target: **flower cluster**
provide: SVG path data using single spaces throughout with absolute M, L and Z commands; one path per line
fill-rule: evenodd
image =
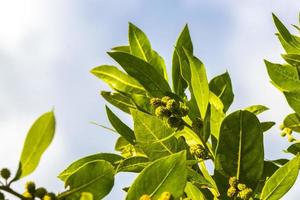
M 237 197 L 242 200 L 246 200 L 250 199 L 251 195 L 253 194 L 253 190 L 250 188 L 249 188 L 244 184 L 239 182 L 239 180 L 235 177 L 230 177 L 229 180 L 229 184 L 230 186 L 228 190 L 227 191 L 227 196 L 231 198 L 236 197 Z
M 209 155 L 207 151 L 202 145 L 196 144 L 195 145 L 191 145 L 189 148 L 191 154 L 197 158 L 202 159 L 204 160 L 209 159 Z
M 175 128 L 182 129 L 184 124 L 182 118 L 183 117 L 187 115 L 189 111 L 189 109 L 184 103 L 176 101 L 176 100 L 168 96 L 164 96 L 163 98 L 153 98 L 150 100 L 150 104 L 154 106 L 156 108 L 155 111 L 155 115 L 159 117 L 166 118 L 168 123 L 170 127 Z
M 292 132 L 293 132 L 291 128 L 285 127 L 285 126 L 283 123 L 280 127 L 281 131 L 282 129 L 281 136 L 283 137 L 287 136 L 289 142 L 293 142 L 297 140 L 292 136 Z
M 49 193 L 46 189 L 42 187 L 36 188 L 36 186 L 34 182 L 30 181 L 31 182 L 27 182 L 25 186 L 25 192 L 23 194 L 24 197 L 27 198 L 31 199 L 38 198 L 44 200 L 56 200 L 57 198 L 55 194 L 53 193 Z

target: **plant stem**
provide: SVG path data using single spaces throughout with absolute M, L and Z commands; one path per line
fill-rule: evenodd
M 11 187 L 5 186 L 0 186 L 0 190 L 2 190 L 11 194 L 17 197 L 22 200 L 31 200 L 31 198 L 24 197 L 24 196 L 10 188 Z

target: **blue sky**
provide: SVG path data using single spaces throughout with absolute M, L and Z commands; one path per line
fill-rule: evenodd
M 1 0 L 0 5 L 0 114 L 0 131 L 1 137 L 0 166 L 7 166 L 15 170 L 27 131 L 36 117 L 54 107 L 57 119 L 57 132 L 53 143 L 46 153 L 36 172 L 25 180 L 36 180 L 37 183 L 55 191 L 63 191 L 63 184 L 55 176 L 73 161 L 81 157 L 99 152 L 113 152 L 113 145 L 117 136 L 90 123 L 92 121 L 109 126 L 104 107 L 105 103 L 99 94 L 99 90 L 105 90 L 109 88 L 89 73 L 90 68 L 103 64 L 115 64 L 106 54 L 111 47 L 127 43 L 127 30 L 128 22 L 134 23 L 147 33 L 154 47 L 165 59 L 169 72 L 174 43 L 185 22 L 189 24 L 196 54 L 205 63 L 209 78 L 228 70 L 231 76 L 236 99 L 230 111 L 255 104 L 266 104 L 271 110 L 262 115 L 261 119 L 269 119 L 280 123 L 284 116 L 291 111 L 282 95 L 270 84 L 263 62 L 265 58 L 275 61 L 282 62 L 280 55 L 283 51 L 274 34 L 275 30 L 270 13 L 275 12 L 286 24 L 298 24 L 299 0 L 293 0 L 211 1 L 189 0 L 126 0 L 112 0 L 108 1 L 100 0 L 67 0 L 63 1 L 55 0 L 42 1 L 34 0 L 21 1 L 15 0 Z M 266 158 L 271 159 L 288 156 L 281 151 L 289 145 L 287 141 L 279 136 L 279 131 L 276 126 L 265 136 Z M 133 175 L 118 175 L 113 192 L 105 199 L 122 199 L 124 194 L 121 189 L 131 183 Z M 300 186 L 299 180 L 296 185 L 283 199 L 297 199 L 299 192 L 295 188 Z M 123 113 L 119 113 L 121 118 L 130 124 L 130 118 Z M 23 187 L 21 182 L 16 187 Z

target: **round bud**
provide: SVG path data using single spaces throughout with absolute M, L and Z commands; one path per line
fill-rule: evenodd
M 151 200 L 151 197 L 149 195 L 145 194 L 141 196 L 139 200 Z
M 161 99 L 157 98 L 151 98 L 150 100 L 150 104 L 156 107 L 163 105 Z
M 43 199 L 44 200 L 52 200 L 52 199 L 48 194 L 44 196 Z
M 297 140 L 291 135 L 288 135 L 287 138 L 288 138 L 288 142 L 293 142 Z
M 227 196 L 231 198 L 235 196 L 237 192 L 236 188 L 231 186 L 231 188 L 230 186 L 228 190 L 227 191 Z
M 171 128 L 181 128 L 181 127 L 183 123 L 182 119 L 174 116 L 172 116 L 168 118 L 168 123 Z
M 190 146 L 190 151 L 192 155 L 198 158 L 202 159 L 206 160 L 204 159 L 208 159 L 208 155 L 206 150 L 205 149 L 202 145 L 196 144 L 198 145 L 194 145 Z
M 229 185 L 233 187 L 236 187 L 238 183 L 238 179 L 235 177 L 230 177 L 229 180 Z
M 247 188 L 245 184 L 239 183 L 237 186 L 237 188 L 241 191 L 246 189 Z
M 173 99 L 169 99 L 171 100 L 167 101 L 166 107 L 169 111 L 173 113 L 177 113 L 178 111 L 178 107 L 179 109 L 178 103 Z
M 45 188 L 41 187 L 36 189 L 35 193 L 34 197 L 35 196 L 42 199 L 47 193 L 47 190 Z
M 49 194 L 45 195 L 51 197 L 51 200 L 56 200 L 57 199 L 56 194 L 51 192 L 52 193 L 47 193 Z
M 171 193 L 169 192 L 163 192 L 160 196 L 158 200 L 172 200 L 173 199 Z
M 249 199 L 251 196 L 253 192 L 251 188 L 247 188 L 239 192 L 237 196 L 241 199 L 244 200 L 249 200 Z
M 3 193 L 1 191 L 0 193 L 0 200 L 5 200 L 5 197 Z
M 180 109 L 182 116 L 184 116 L 188 115 L 189 111 L 189 108 L 185 105 L 181 103 L 180 105 Z
M 162 106 L 160 106 L 156 108 L 155 111 L 155 115 L 159 117 L 169 117 L 171 114 L 169 110 Z
M 0 174 L 2 178 L 7 179 L 9 178 L 11 174 L 9 169 L 5 168 L 3 168 L 2 170 L 1 168 Z
M 162 97 L 161 101 L 165 106 L 167 103 L 171 98 L 168 96 L 163 96 L 165 97 Z
M 283 125 L 282 123 L 279 128 L 281 129 L 279 130 L 283 130 L 285 127 L 284 123 Z
M 32 194 L 36 193 L 35 192 L 36 187 L 34 182 L 30 181 L 31 182 L 27 182 L 25 186 L 26 191 L 27 191 Z
M 283 130 L 286 134 L 291 135 L 292 133 L 292 129 L 288 128 L 284 128 Z
M 280 137 L 285 137 L 287 135 L 286 132 L 282 131 L 280 135 L 282 136 Z
M 33 198 L 32 194 L 27 191 L 25 191 L 22 195 L 26 198 Z

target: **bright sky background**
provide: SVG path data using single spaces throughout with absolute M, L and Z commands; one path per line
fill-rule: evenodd
M 274 34 L 275 30 L 270 13 L 275 12 L 285 24 L 297 24 L 300 7 L 299 0 L 206 1 L 194 0 L 108 0 L 64 0 L 50 0 L 46 1 L 34 0 L 0 0 L 0 134 L 1 138 L 0 149 L 0 166 L 16 169 L 19 157 L 27 131 L 34 120 L 41 114 L 55 107 L 57 122 L 57 129 L 54 141 L 43 157 L 35 173 L 16 186 L 23 187 L 24 181 L 35 180 L 38 185 L 57 191 L 63 191 L 63 184 L 55 176 L 72 162 L 81 157 L 99 152 L 114 152 L 113 146 L 117 136 L 90 123 L 91 120 L 109 126 L 104 107 L 105 103 L 99 94 L 100 90 L 108 89 L 108 87 L 91 75 L 88 70 L 98 65 L 115 63 L 105 54 L 111 47 L 127 43 L 127 28 L 129 20 L 145 31 L 150 39 L 153 47 L 164 57 L 170 72 L 171 58 L 175 41 L 185 23 L 189 25 L 196 55 L 205 63 L 210 78 L 227 70 L 231 76 L 236 99 L 231 110 L 242 108 L 255 104 L 266 104 L 271 110 L 262 115 L 263 119 L 273 120 L 280 123 L 286 114 L 291 112 L 283 96 L 269 82 L 263 59 L 281 62 L 280 53 L 284 52 Z M 281 151 L 290 145 L 286 140 L 280 137 L 277 126 L 265 135 L 266 159 L 275 159 L 289 156 Z M 123 199 L 124 195 L 121 189 L 131 183 L 133 175 L 117 175 L 115 189 L 104 199 Z M 297 184 L 283 199 L 292 200 L 299 198 L 300 179 Z M 121 112 L 119 116 L 126 121 L 131 120 Z

